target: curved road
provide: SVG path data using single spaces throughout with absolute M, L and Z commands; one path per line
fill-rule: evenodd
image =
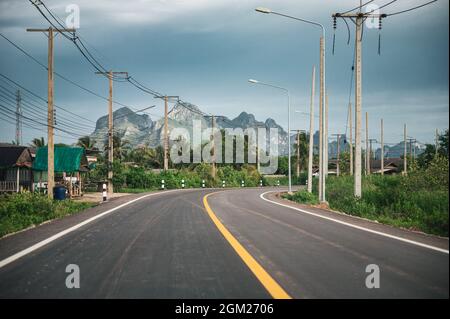
M 301 206 L 296 210 L 264 200 L 260 195 L 272 189 L 247 189 L 226 190 L 185 190 L 155 194 L 117 208 L 125 199 L 110 202 L 68 218 L 54 221 L 0 240 L 0 298 L 267 298 L 276 297 L 276 289 L 293 298 L 449 298 L 449 267 L 448 240 L 426 236 L 316 209 L 303 212 Z M 65 271 L 68 264 L 77 264 L 80 269 L 80 289 L 67 289 L 65 283 L 67 275 Z M 368 289 L 365 284 L 368 264 L 377 264 L 380 270 L 380 289 Z M 73 226 L 69 233 L 47 240 L 52 236 Z M 270 194 L 264 194 L 264 198 L 281 202 Z M 116 211 L 100 214 L 116 206 Z M 23 250 L 40 243 L 32 249 Z

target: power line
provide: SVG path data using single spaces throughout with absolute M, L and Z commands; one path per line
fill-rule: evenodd
M 97 93 L 85 87 L 78 83 L 59 73 L 55 71 L 54 70 L 54 74 L 63 80 L 91 94 L 104 100 L 108 101 L 108 98 Z M 5 36 L 4 34 L 0 33 L 0 36 L 4 38 L 7 41 L 13 46 L 20 51 L 29 58 L 42 67 L 46 70 L 48 70 L 47 66 L 38 60 L 28 52 L 10 39 Z M 121 103 L 115 100 L 113 100 L 114 105 L 115 104 L 133 109 L 134 107 Z
M 421 5 L 404 10 L 393 13 L 389 13 L 385 15 L 390 16 L 391 16 L 400 14 L 415 10 L 428 5 L 433 3 L 437 1 L 438 0 L 433 0 L 431 1 L 430 1 Z
M 376 0 L 371 0 L 367 2 L 352 9 L 346 11 L 341 14 L 345 14 L 359 9 L 362 9 L 362 7 L 375 1 Z

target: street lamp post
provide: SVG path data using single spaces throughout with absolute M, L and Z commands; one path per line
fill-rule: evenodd
M 320 103 L 319 107 L 320 109 L 320 113 L 319 134 L 323 142 L 324 138 L 327 134 L 324 131 L 326 128 L 325 124 L 326 120 L 324 112 L 325 108 L 325 29 L 323 25 L 317 22 L 312 21 L 305 19 L 295 17 L 273 11 L 267 8 L 259 7 L 255 9 L 258 12 L 266 14 L 272 14 L 292 19 L 314 25 L 320 27 L 322 31 L 322 34 L 320 40 Z M 325 152 L 328 150 L 325 150 L 327 143 L 321 143 L 319 150 L 319 173 L 320 177 L 319 186 L 319 199 L 322 203 L 326 201 L 325 190 Z
M 249 79 L 248 82 L 253 84 L 257 84 L 267 86 L 278 89 L 283 91 L 287 94 L 288 102 L 288 192 L 290 193 L 292 192 L 291 173 L 291 151 L 290 130 L 291 132 L 290 125 L 290 93 L 288 89 L 274 85 L 267 83 L 258 81 L 253 79 Z

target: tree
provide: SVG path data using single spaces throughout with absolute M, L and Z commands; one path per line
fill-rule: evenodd
M 39 147 L 44 147 L 46 144 L 44 138 L 45 137 L 40 137 L 42 138 L 34 138 L 31 143 L 31 146 L 38 148 Z
M 84 137 L 80 137 L 77 142 L 76 145 L 83 148 L 87 151 L 93 151 L 98 150 L 95 146 L 95 141 L 93 140 L 88 136 L 82 136 Z
M 125 157 L 130 149 L 130 145 L 129 141 L 123 139 L 119 136 L 117 135 L 113 135 L 113 157 L 119 160 L 120 162 Z M 105 141 L 104 151 L 107 153 L 108 151 L 108 140 Z
M 449 152 L 448 146 L 449 138 L 449 131 L 447 128 L 442 135 L 441 133 L 438 138 L 438 152 L 440 155 L 448 158 Z

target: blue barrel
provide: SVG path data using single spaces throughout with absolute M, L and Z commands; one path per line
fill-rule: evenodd
M 54 194 L 54 199 L 57 200 L 64 200 L 66 197 L 66 188 L 63 186 L 55 186 L 53 190 Z

